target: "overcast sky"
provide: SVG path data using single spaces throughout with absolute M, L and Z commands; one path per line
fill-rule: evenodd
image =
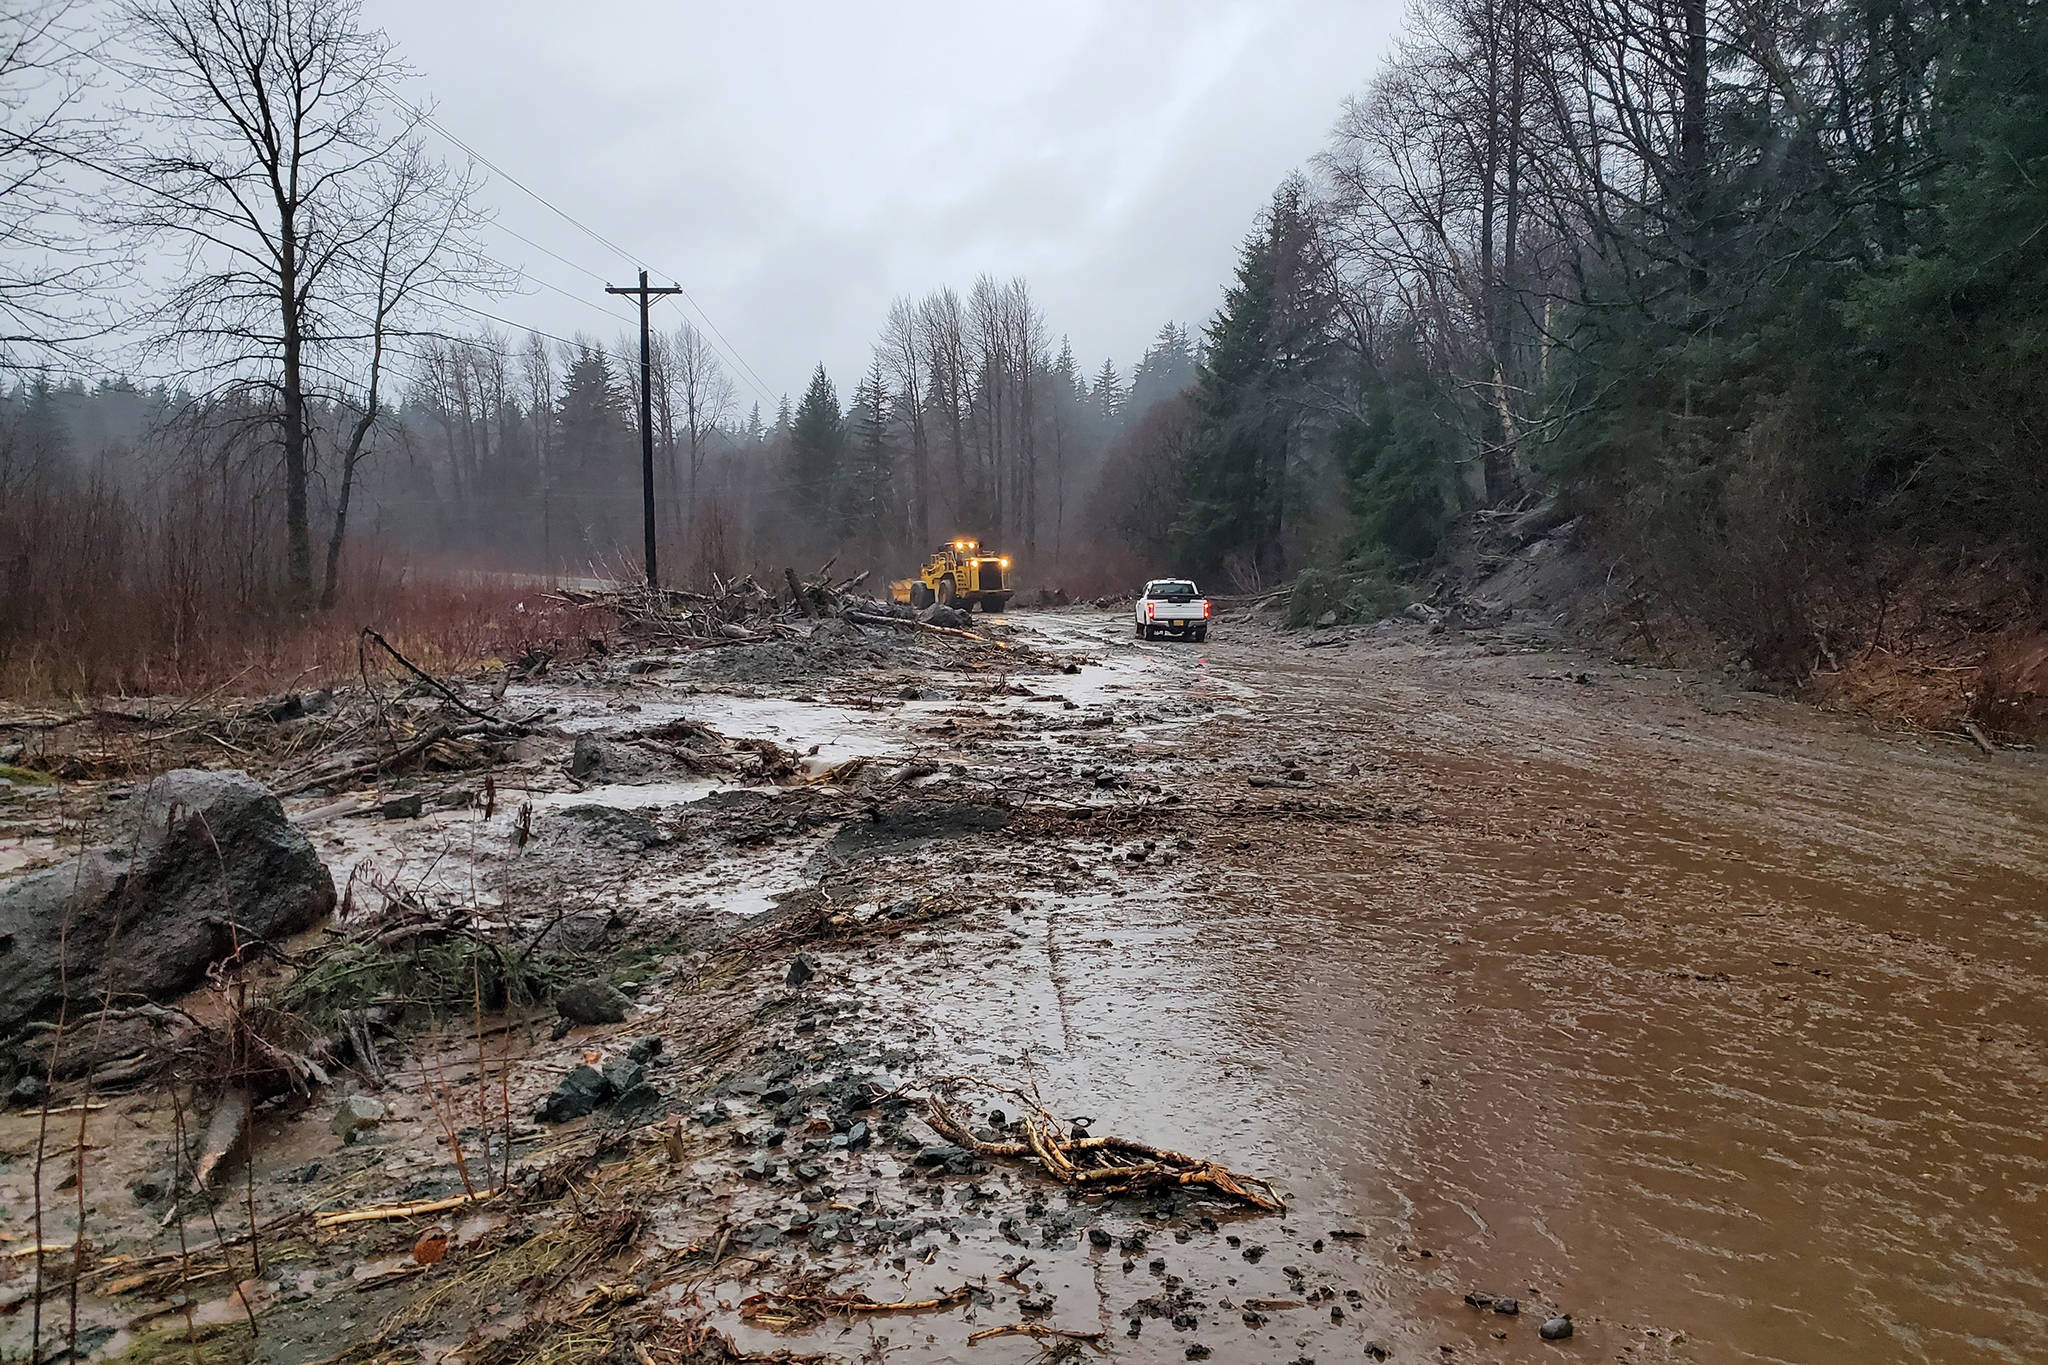
M 865 364 L 891 298 L 949 283 L 964 291 L 980 271 L 1027 276 L 1058 335 L 1069 334 L 1086 371 L 1112 356 L 1124 373 L 1164 321 L 1200 325 L 1215 309 L 1241 239 L 1278 180 L 1318 150 L 1344 96 L 1360 87 L 1385 50 L 1401 11 L 1397 0 L 953 0 L 634 3 L 630 0 L 365 0 L 369 18 L 392 34 L 449 132 L 692 295 L 771 393 L 796 392 L 821 360 L 846 392 Z M 536 285 L 496 307 L 506 318 L 567 337 L 582 329 L 610 339 L 629 318 L 623 301 L 604 298 L 599 281 L 502 232 L 492 233 L 493 254 L 577 298 Z M 631 265 L 509 185 L 495 180 L 484 196 L 502 224 L 598 276 L 628 284 Z

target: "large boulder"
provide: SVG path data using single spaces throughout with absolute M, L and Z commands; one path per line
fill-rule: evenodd
M 33 1019 L 53 1017 L 67 996 L 74 1007 L 87 1007 L 108 992 L 115 999 L 171 999 L 201 983 L 209 966 L 257 940 L 279 938 L 318 925 L 332 912 L 336 898 L 333 881 L 304 835 L 287 821 L 278 799 L 246 772 L 179 770 L 162 775 L 140 792 L 115 842 L 46 869 L 0 884 L 0 1037 Z

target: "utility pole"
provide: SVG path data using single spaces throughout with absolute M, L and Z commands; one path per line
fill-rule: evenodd
M 651 365 L 649 312 L 653 298 L 682 293 L 680 286 L 650 287 L 647 272 L 639 271 L 637 287 L 606 287 L 606 294 L 637 297 L 640 315 L 640 427 L 642 450 L 644 553 L 647 585 L 652 589 L 658 586 L 657 579 L 651 384 Z

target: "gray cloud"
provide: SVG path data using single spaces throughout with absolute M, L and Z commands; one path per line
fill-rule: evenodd
M 1165 320 L 1199 325 L 1214 308 L 1252 218 L 1279 179 L 1317 150 L 1343 96 L 1359 86 L 1387 46 L 1402 9 L 1394 0 L 1041 0 L 1030 4 L 864 3 L 648 4 L 618 0 L 428 4 L 367 0 L 368 16 L 394 36 L 447 129 L 662 275 L 673 271 L 772 392 L 795 391 L 819 360 L 850 386 L 894 295 L 969 284 L 979 271 L 1027 275 L 1048 313 L 1091 371 L 1106 354 L 1126 367 Z M 593 280 L 499 231 L 491 249 L 576 299 L 540 287 L 493 310 L 548 332 L 615 337 L 628 316 Z M 502 224 L 601 276 L 624 283 L 632 266 L 502 182 L 486 192 Z

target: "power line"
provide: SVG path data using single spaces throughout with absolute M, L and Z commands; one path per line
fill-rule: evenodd
M 425 110 L 408 102 L 387 86 L 387 92 L 426 126 L 439 134 L 457 148 L 497 174 L 545 208 L 630 264 L 637 265 L 642 259 L 555 204 L 451 131 Z M 740 378 L 751 385 L 763 400 L 774 402 L 775 395 L 706 311 L 687 290 L 677 286 L 681 295 L 713 335 Z M 548 251 L 522 236 L 521 240 L 543 251 Z M 675 280 L 680 277 L 671 272 L 663 272 Z M 521 236 L 506 227 L 513 236 Z M 567 264 L 566 258 L 555 257 Z
M 581 232 L 632 265 L 641 259 L 561 208 L 447 128 L 423 108 L 408 101 L 386 81 L 382 81 L 387 94 L 426 126 Z M 743 380 L 767 403 L 778 399 L 693 295 L 678 284 L 676 290 L 703 321 Z M 71 55 L 90 61 L 134 86 L 162 98 L 169 98 L 128 70 L 114 65 L 97 54 L 51 38 L 52 45 Z M 604 276 L 563 256 L 508 227 L 493 222 L 501 231 L 603 284 Z M 585 298 L 519 270 L 514 273 L 603 313 L 615 321 L 625 321 Z M 536 328 L 525 328 L 479 309 L 439 299 L 446 306 L 457 307 L 519 330 L 532 331 L 568 346 L 575 345 Z M 79 163 L 139 188 L 161 193 L 110 168 L 79 159 Z M 484 259 L 503 269 L 512 269 L 485 255 Z

